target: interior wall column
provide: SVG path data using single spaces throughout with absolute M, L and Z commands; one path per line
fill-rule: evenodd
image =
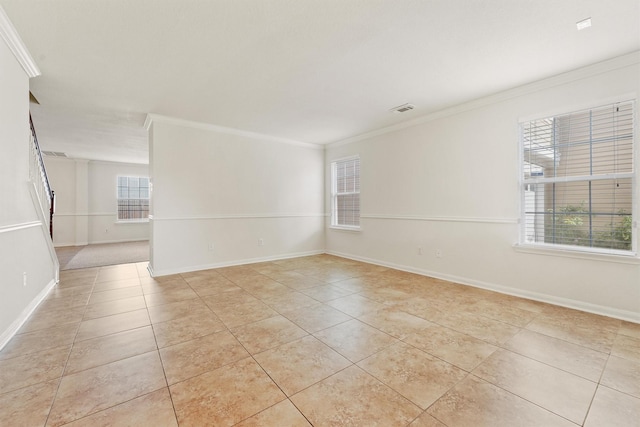
M 88 168 L 89 160 L 77 159 L 75 160 L 76 190 L 76 199 L 75 234 L 75 245 L 88 245 L 89 218 L 89 177 Z

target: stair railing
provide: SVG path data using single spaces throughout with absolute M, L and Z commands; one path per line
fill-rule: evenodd
M 31 143 L 30 179 L 34 185 L 37 198 L 45 218 L 50 237 L 53 239 L 53 217 L 55 210 L 55 194 L 50 185 L 42 155 L 38 142 L 36 133 L 32 119 L 30 114 L 29 118 L 31 133 L 30 137 Z

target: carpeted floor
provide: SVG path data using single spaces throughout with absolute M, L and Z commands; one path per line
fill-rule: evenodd
M 60 270 L 66 270 L 131 263 L 149 261 L 149 241 L 139 241 L 137 242 L 111 243 L 109 244 L 96 244 L 84 246 L 78 246 L 62 247 L 56 248 L 56 252 L 60 265 Z

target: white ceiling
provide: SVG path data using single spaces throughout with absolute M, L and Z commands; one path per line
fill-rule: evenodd
M 249 131 L 286 139 L 319 144 L 330 143 L 412 119 L 457 104 L 631 52 L 640 50 L 640 0 L 45 0 L 0 0 L 43 74 L 31 80 L 31 90 L 42 105 L 32 105 L 32 112 L 43 150 L 67 152 L 72 157 L 141 163 L 147 163 L 147 135 L 142 126 L 147 112 Z M 405 114 L 389 113 L 389 108 L 408 102 L 418 108 Z M 575 22 L 592 16 L 593 27 L 578 32 Z

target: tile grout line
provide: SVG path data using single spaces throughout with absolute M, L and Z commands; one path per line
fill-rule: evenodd
M 86 313 L 88 302 L 93 292 L 100 269 L 99 267 L 95 274 L 97 275 L 93 278 L 92 289 L 89 298 L 84 306 L 83 316 L 77 326 L 76 331 L 69 350 L 65 364 L 60 377 L 50 406 L 45 421 L 44 425 L 46 426 L 48 422 L 55 404 L 57 400 L 59 391 L 68 366 L 69 361 L 75 345 L 79 330 L 84 318 L 84 314 Z
M 311 423 L 305 414 L 295 405 L 291 399 L 274 379 L 258 361 L 255 356 L 263 352 L 276 349 L 280 347 L 305 338 L 310 336 L 317 340 L 346 359 L 349 363 L 349 365 L 341 369 L 322 379 L 317 381 L 292 395 L 293 396 L 345 370 L 355 365 L 358 368 L 369 375 L 376 380 L 395 391 L 394 389 L 375 375 L 369 373 L 357 364 L 384 351 L 390 347 L 399 343 L 406 345 L 430 356 L 435 359 L 456 367 L 466 374 L 459 380 L 451 386 L 438 398 L 409 423 L 413 422 L 439 401 L 439 400 L 462 382 L 472 377 L 487 384 L 490 384 L 498 389 L 526 402 L 547 412 L 573 423 L 575 423 L 564 416 L 560 415 L 553 411 L 548 409 L 525 398 L 498 385 L 479 377 L 472 372 L 488 360 L 496 351 L 500 350 L 514 354 L 525 358 L 525 359 L 540 363 L 540 364 L 550 368 L 557 369 L 568 374 L 595 384 L 596 386 L 590 400 L 585 414 L 582 420 L 582 425 L 588 418 L 594 402 L 599 388 L 602 387 L 615 391 L 619 391 L 617 389 L 604 386 L 601 381 L 604 377 L 606 371 L 609 364 L 612 359 L 612 348 L 615 343 L 615 339 L 608 352 L 604 352 L 579 344 L 541 332 L 536 331 L 529 328 L 533 322 L 546 316 L 548 317 L 555 315 L 552 313 L 545 313 L 544 311 L 532 312 L 536 314 L 527 322 L 521 326 L 488 316 L 486 316 L 482 313 L 477 313 L 473 311 L 469 311 L 469 315 L 479 316 L 496 322 L 503 323 L 518 329 L 517 331 L 509 337 L 505 339 L 497 340 L 495 344 L 485 339 L 479 338 L 469 333 L 441 324 L 436 321 L 430 320 L 406 311 L 400 307 L 394 308 L 398 311 L 424 320 L 440 327 L 474 339 L 490 345 L 496 348 L 492 353 L 485 357 L 473 368 L 469 370 L 463 369 L 456 365 L 444 359 L 434 355 L 406 341 L 407 336 L 397 337 L 386 332 L 381 327 L 377 327 L 368 323 L 364 320 L 361 320 L 360 317 L 354 317 L 349 314 L 329 305 L 328 303 L 336 299 L 345 298 L 349 296 L 357 295 L 364 298 L 370 299 L 367 294 L 363 294 L 363 290 L 346 294 L 330 300 L 324 301 L 316 301 L 324 307 L 328 307 L 345 314 L 350 319 L 327 327 L 313 333 L 310 332 L 300 326 L 280 311 L 271 306 L 264 301 L 271 297 L 264 298 L 258 297 L 259 294 L 265 295 L 267 294 L 259 292 L 260 287 L 259 286 L 255 288 L 256 295 L 249 292 L 254 298 L 267 306 L 277 314 L 305 332 L 304 336 L 283 343 L 279 343 L 273 347 L 262 350 L 255 355 L 248 351 L 244 344 L 238 340 L 238 338 L 231 330 L 218 316 L 191 285 L 181 274 L 180 277 L 196 295 L 198 300 L 211 312 L 213 316 L 219 320 L 225 329 L 220 331 L 209 333 L 203 336 L 208 336 L 225 331 L 229 333 L 244 350 L 249 355 L 246 357 L 251 357 L 255 363 L 257 363 L 261 370 L 278 388 L 282 392 L 286 398 L 307 421 Z M 535 357 L 507 348 L 508 343 L 523 331 L 528 331 L 532 333 L 537 333 L 547 338 L 561 342 L 587 350 L 595 352 L 599 354 L 606 355 L 606 360 L 600 370 L 598 380 L 595 381 L 553 365 L 551 362 L 546 362 L 538 360 Z M 317 338 L 314 334 L 333 327 L 337 326 L 351 320 L 355 320 L 369 327 L 394 339 L 394 342 L 379 349 L 373 353 L 363 358 L 357 362 L 353 362 L 337 350 Z M 89 297 L 83 307 L 83 314 L 77 326 L 68 352 L 64 364 L 61 375 L 57 379 L 57 386 L 48 409 L 47 416 L 45 423 L 48 422 L 52 414 L 52 411 L 59 396 L 60 388 L 71 359 L 70 357 L 73 353 L 74 349 L 76 349 L 76 345 L 84 341 L 77 341 L 82 323 L 88 320 L 94 320 L 92 319 L 85 319 L 84 317 L 88 311 L 90 305 L 88 303 L 94 293 L 101 292 L 94 290 L 101 270 L 99 268 L 93 279 L 93 283 Z M 177 413 L 167 376 L 167 372 L 163 361 L 158 343 L 158 336 L 157 338 L 154 324 L 151 319 L 148 303 L 143 290 L 143 298 L 147 317 L 149 321 L 149 325 L 154 336 L 155 350 L 157 356 L 160 360 L 167 389 L 168 389 L 174 415 L 177 422 Z M 331 268 L 331 265 L 322 263 L 313 268 L 307 266 L 301 265 L 295 268 L 288 269 L 283 271 L 289 271 L 297 274 L 298 269 L 305 270 L 306 274 L 298 273 L 318 281 L 317 276 L 321 276 L 326 279 L 332 276 L 329 274 L 321 274 L 325 267 Z M 241 273 L 237 274 L 232 270 L 228 270 L 227 273 L 231 275 L 219 274 L 227 280 L 228 280 L 236 286 L 240 287 L 244 292 L 248 292 L 244 287 L 237 284 L 235 280 L 241 279 L 243 275 Z M 253 268 L 247 266 L 247 270 L 255 272 L 259 275 L 270 279 L 288 288 L 288 292 L 296 292 L 305 295 L 304 292 L 300 292 L 298 289 L 290 287 L 285 284 L 280 282 L 272 277 Z M 328 286 L 340 286 L 336 284 L 346 280 L 355 279 L 361 277 L 366 277 L 363 275 L 355 275 L 332 282 L 327 282 L 319 283 L 312 287 Z M 125 402 L 121 402 L 117 404 L 93 413 L 85 415 L 77 419 L 82 419 L 92 415 L 131 401 L 154 392 L 158 390 L 153 391 L 130 399 Z M 386 286 L 394 286 L 393 283 L 397 283 L 399 287 L 395 289 L 405 289 L 406 284 L 400 283 L 406 279 L 402 278 L 397 280 L 393 279 L 389 280 L 390 284 Z M 200 336 L 195 338 L 191 338 L 165 347 L 170 347 L 176 345 L 195 339 L 203 338 Z M 250 418 L 259 413 L 261 413 L 283 401 L 279 402 L 254 414 L 244 419 Z M 140 273 L 138 270 L 138 286 L 142 286 Z M 263 319 L 241 325 L 242 326 L 248 325 L 259 322 L 266 319 Z M 620 336 L 621 324 L 619 324 L 618 329 L 616 333 L 616 337 Z M 636 398 L 636 397 L 625 392 L 619 392 L 631 397 Z M 375 294 L 381 298 L 386 294 L 383 293 Z M 381 310 L 394 306 L 392 304 L 385 307 L 380 308 Z M 113 335 L 122 332 L 122 331 L 105 335 L 108 336 Z M 217 369 L 235 362 L 231 362 L 216 368 Z M 412 401 L 396 391 L 399 394 L 407 400 L 413 403 Z M 397 300 L 399 303 L 406 300 L 401 298 Z M 379 300 L 372 299 L 371 301 L 380 303 Z M 181 381 L 186 381 L 194 377 L 190 377 Z M 98 317 L 97 319 L 110 316 L 110 315 Z M 248 283 L 251 283 L 251 279 L 247 277 Z M 415 283 L 415 288 L 418 289 L 418 283 Z M 485 297 L 484 301 L 492 301 Z M 211 296 L 219 295 L 218 293 L 210 295 Z M 263 271 L 269 266 L 265 265 Z M 593 323 L 596 325 L 602 325 L 599 323 Z M 271 272 L 269 274 L 275 275 L 275 273 Z M 232 281 L 231 276 L 236 279 Z M 171 303 L 159 304 L 161 305 L 170 304 Z M 375 310 L 371 313 L 374 313 L 379 310 Z M 180 318 L 185 317 L 182 314 Z M 108 281 L 100 282 L 101 283 L 105 283 Z M 382 303 L 386 304 L 387 300 Z M 124 313 L 116 313 L 120 315 Z M 132 330 L 139 329 L 140 328 L 135 328 Z M 101 338 L 101 336 L 93 338 Z M 245 286 L 250 286 L 245 283 Z M 414 403 L 415 406 L 420 406 Z M 393 295 L 395 302 L 395 295 Z M 472 329 L 471 332 L 476 331 Z M 181 302 L 181 300 L 175 302 Z M 500 304 L 498 301 L 496 304 Z M 578 335 L 580 338 L 582 335 Z M 626 360 L 628 358 L 622 358 Z M 212 372 L 210 370 L 206 372 Z M 626 336 L 626 334 L 621 334 Z

